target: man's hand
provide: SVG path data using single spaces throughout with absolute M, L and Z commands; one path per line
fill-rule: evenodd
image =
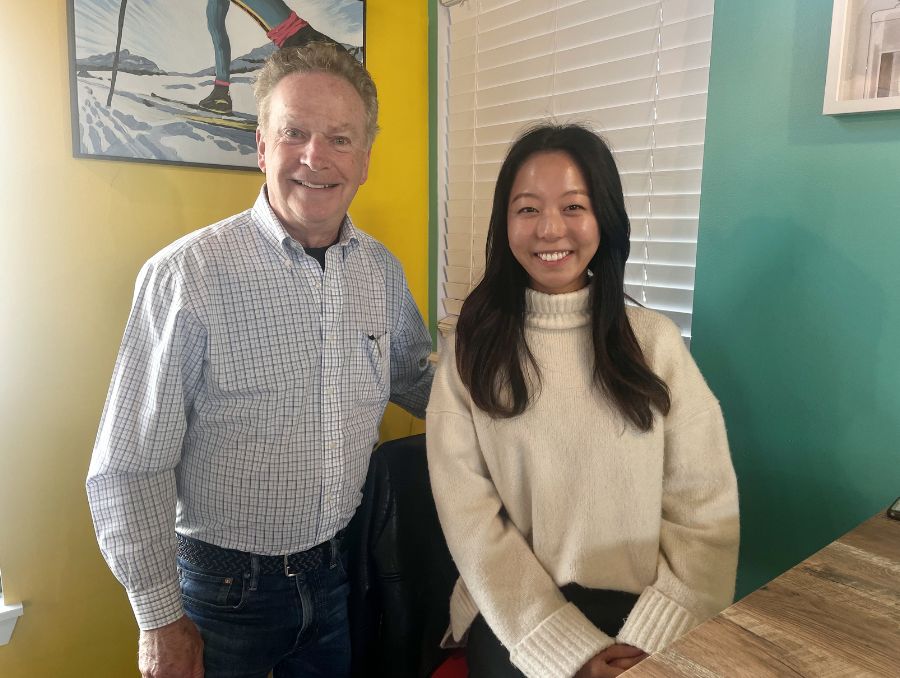
M 633 646 L 622 644 L 614 644 L 597 654 L 575 674 L 575 678 L 614 678 L 644 659 L 647 655 L 641 650 Z
M 139 668 L 142 678 L 203 678 L 203 641 L 195 624 L 185 615 L 178 620 L 160 628 L 140 632 L 139 645 Z

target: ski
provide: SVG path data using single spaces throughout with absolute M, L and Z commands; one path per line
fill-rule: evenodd
M 198 104 L 187 102 L 170 98 L 151 92 L 150 97 L 164 102 L 178 106 L 183 106 L 201 112 L 201 113 L 230 119 L 255 122 L 255 117 L 247 114 L 235 113 L 227 114 L 210 111 L 202 107 Z
M 245 114 L 222 114 L 209 111 L 196 104 L 170 98 L 151 92 L 149 98 L 139 96 L 140 100 L 147 106 L 159 108 L 193 122 L 203 123 L 225 128 L 246 131 L 256 131 L 257 123 L 255 117 Z
M 235 119 L 216 116 L 215 114 L 205 115 L 197 113 L 196 114 L 188 113 L 178 113 L 181 117 L 194 122 L 204 123 L 227 128 L 245 131 L 256 131 L 257 125 L 255 122 L 242 119 Z

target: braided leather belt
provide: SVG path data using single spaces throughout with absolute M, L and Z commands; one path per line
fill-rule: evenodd
M 321 566 L 325 558 L 330 557 L 331 540 L 324 542 L 306 551 L 280 556 L 258 555 L 220 547 L 176 533 L 177 539 L 177 552 L 179 557 L 198 568 L 228 574 L 239 572 L 250 572 L 253 557 L 258 559 L 260 574 L 281 574 L 291 577 L 311 571 Z

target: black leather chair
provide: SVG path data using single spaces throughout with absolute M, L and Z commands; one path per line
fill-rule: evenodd
M 425 450 L 425 438 L 424 434 L 384 443 L 373 453 L 360 507 L 349 526 L 344 540 L 351 586 L 350 613 L 353 677 L 423 678 L 428 676 L 450 655 L 438 645 L 449 623 L 448 602 L 457 574 L 440 527 L 430 487 Z

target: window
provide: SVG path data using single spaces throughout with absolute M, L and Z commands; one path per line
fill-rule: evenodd
M 0 578 L 0 646 L 5 645 L 9 642 L 16 624 L 17 619 L 23 614 L 23 608 L 21 604 L 7 605 L 4 602 L 2 586 L 2 578 Z
M 495 178 L 509 144 L 522 130 L 541 119 L 587 123 L 607 139 L 616 157 L 623 180 L 632 229 L 632 251 L 626 270 L 626 290 L 636 301 L 670 315 L 688 340 L 690 335 L 713 7 L 713 0 L 469 0 L 441 11 L 438 33 L 439 109 L 438 191 L 440 232 L 438 259 L 439 325 L 443 331 L 453 326 L 464 299 L 483 274 L 485 240 Z

